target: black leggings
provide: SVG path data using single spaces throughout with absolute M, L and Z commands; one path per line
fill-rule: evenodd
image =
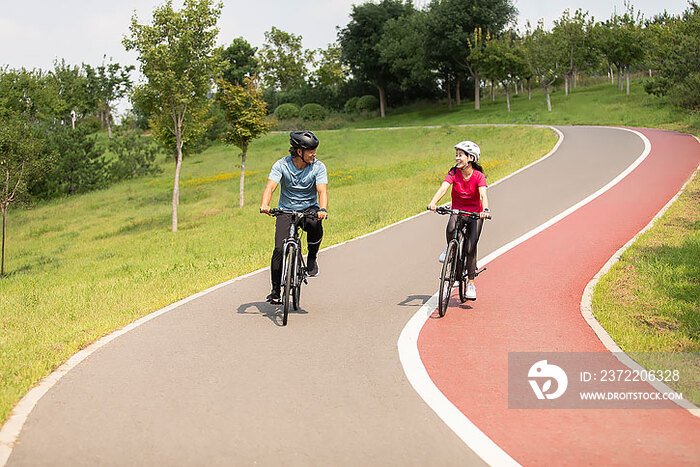
M 477 258 L 477 245 L 483 226 L 483 219 L 464 218 L 464 243 L 463 247 L 467 258 L 466 263 L 467 267 L 468 279 L 472 281 L 475 277 Z M 449 219 L 446 230 L 446 238 L 448 243 L 454 238 L 458 214 L 452 214 Z
M 271 261 L 271 281 L 273 290 L 279 291 L 281 286 L 281 282 L 284 240 L 288 237 L 291 223 L 291 214 L 282 214 L 276 217 L 275 242 L 275 246 Z M 315 259 L 319 250 L 323 234 L 322 222 L 318 219 L 308 219 L 306 218 L 301 221 L 300 226 L 307 234 L 308 258 Z M 304 210 L 307 212 L 317 212 L 318 208 L 314 207 Z

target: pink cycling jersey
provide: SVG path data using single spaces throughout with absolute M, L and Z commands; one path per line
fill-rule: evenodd
M 474 170 L 469 178 L 465 179 L 461 170 L 456 169 L 453 174 L 448 173 L 444 180 L 452 185 L 452 208 L 472 212 L 482 212 L 482 205 L 479 194 L 479 187 L 486 187 L 487 185 L 485 176 L 479 170 Z

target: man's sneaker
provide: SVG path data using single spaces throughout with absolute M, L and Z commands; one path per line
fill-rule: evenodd
M 266 297 L 266 301 L 272 304 L 281 304 L 280 292 L 278 291 L 274 291 L 274 290 Z
M 468 282 L 466 292 L 466 298 L 469 300 L 476 300 L 476 290 L 475 286 L 473 282 Z
M 310 259 L 309 261 L 308 259 L 307 269 L 307 273 L 309 277 L 314 277 L 319 275 L 319 270 L 317 261 L 314 259 Z
M 441 263 L 444 263 L 447 251 L 448 248 L 446 247 L 444 251 L 440 254 L 438 261 Z

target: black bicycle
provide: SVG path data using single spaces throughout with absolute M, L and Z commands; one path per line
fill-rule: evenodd
M 294 310 L 298 310 L 300 306 L 300 301 L 301 287 L 302 283 L 308 284 L 306 279 L 307 275 L 306 265 L 303 258 L 301 236 L 299 232 L 301 223 L 306 218 L 314 219 L 318 215 L 314 212 L 309 212 L 272 208 L 269 214 L 276 217 L 283 214 L 287 214 L 291 215 L 290 229 L 288 235 L 283 244 L 283 257 L 281 283 L 281 287 L 283 307 L 283 317 L 282 324 L 286 326 L 288 318 L 288 314 L 290 306 L 290 301 Z
M 445 215 L 458 214 L 454 237 L 448 244 L 440 278 L 438 312 L 440 317 L 444 317 L 448 304 L 451 290 L 455 281 L 459 279 L 459 297 L 462 304 L 467 300 L 466 293 L 466 288 L 468 279 L 466 263 L 467 259 L 465 244 L 465 238 L 466 218 L 477 219 L 481 216 L 476 213 L 442 207 L 438 207 L 435 211 L 439 214 Z M 477 275 L 487 269 L 484 268 L 476 272 Z M 486 219 L 491 219 L 491 215 L 487 215 Z

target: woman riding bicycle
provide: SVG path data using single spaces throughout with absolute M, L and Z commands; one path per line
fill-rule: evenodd
M 468 280 L 466 294 L 466 299 L 476 300 L 476 290 L 474 282 L 476 271 L 477 244 L 481 233 L 484 219 L 489 215 L 489 205 L 487 195 L 487 184 L 482 168 L 478 163 L 480 156 L 480 147 L 472 141 L 463 141 L 454 146 L 456 153 L 455 157 L 456 165 L 449 171 L 427 208 L 435 212 L 438 203 L 452 185 L 452 208 L 480 214 L 478 219 L 465 218 L 466 230 L 464 250 L 467 257 L 467 266 Z M 446 229 L 446 236 L 448 244 L 454 237 L 458 214 L 451 214 Z M 444 262 L 447 249 L 440 256 L 439 262 Z

